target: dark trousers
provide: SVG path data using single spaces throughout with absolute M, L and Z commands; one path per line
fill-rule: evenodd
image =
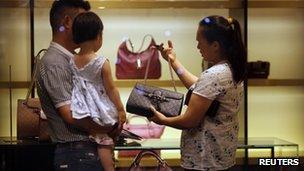
M 61 143 L 57 144 L 55 152 L 54 161 L 54 167 L 56 171 L 63 171 L 61 170 L 70 171 L 99 171 L 103 171 L 103 169 L 97 153 L 97 147 L 94 143 L 90 142 L 71 142 L 69 143 Z

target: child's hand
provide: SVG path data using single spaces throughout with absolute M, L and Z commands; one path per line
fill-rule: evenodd
M 118 111 L 118 117 L 119 121 L 117 127 L 110 133 L 109 134 L 110 137 L 114 139 L 116 139 L 117 135 L 118 137 L 121 132 L 123 127 L 123 125 L 126 121 L 126 112 L 123 110 L 120 111 Z
M 121 126 L 126 122 L 126 113 L 123 109 L 123 111 L 118 111 L 119 123 Z

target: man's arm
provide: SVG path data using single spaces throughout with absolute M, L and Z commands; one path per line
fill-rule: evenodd
M 70 109 L 70 105 L 65 105 L 61 107 L 60 107 L 57 109 L 63 120 L 69 124 L 74 125 L 79 128 L 89 133 L 94 135 L 97 134 L 102 134 L 110 132 L 115 128 L 113 127 L 109 127 L 101 126 L 94 122 L 91 118 L 87 117 L 83 119 L 74 119 L 72 116 L 71 110 Z
M 52 67 L 48 67 L 46 70 L 46 77 L 42 80 L 44 81 L 44 85 L 51 99 L 59 114 L 66 123 L 73 125 L 89 133 L 90 134 L 102 133 L 106 133 L 112 130 L 114 128 L 110 127 L 103 127 L 94 122 L 91 118 L 78 119 L 74 119 L 71 112 L 70 107 L 71 96 L 72 88 L 72 75 L 69 71 L 68 69 L 63 66 L 61 66 L 53 65 Z

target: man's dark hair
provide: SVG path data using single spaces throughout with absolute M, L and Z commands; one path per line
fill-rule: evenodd
M 93 40 L 97 38 L 98 35 L 102 33 L 103 29 L 103 24 L 100 18 L 95 13 L 91 12 L 85 12 L 87 13 L 82 13 L 76 16 L 76 17 L 74 20 L 72 28 L 73 35 L 73 39 L 74 43 L 78 44 L 89 40 Z
M 52 29 L 53 33 L 57 32 L 59 29 L 61 25 L 60 21 L 67 15 L 71 16 L 72 18 L 76 17 L 78 11 L 76 10 L 80 8 L 86 10 L 84 11 L 89 11 L 91 7 L 88 1 L 80 0 L 55 0 L 52 5 L 50 12 L 50 22 Z M 69 9 L 75 9 L 75 11 L 67 10 Z

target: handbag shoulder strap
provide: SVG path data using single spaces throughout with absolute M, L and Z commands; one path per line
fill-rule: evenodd
M 146 34 L 143 39 L 139 49 L 135 52 L 134 51 L 134 45 L 130 39 L 130 38 L 127 39 L 127 43 L 128 41 L 132 49 L 132 52 L 137 53 L 139 53 L 142 49 L 147 37 L 150 37 L 153 42 L 154 40 L 154 39 L 152 35 L 150 34 Z
M 152 42 L 153 40 L 154 42 L 154 39 L 152 35 L 150 34 L 146 34 L 143 38 L 141 45 L 138 51 L 136 52 L 138 53 L 142 50 L 144 43 L 146 40 L 146 38 L 150 37 Z
M 169 62 L 168 60 L 168 64 L 170 73 L 171 80 L 174 88 L 174 91 L 177 92 L 177 90 L 175 80 L 173 74 L 171 61 L 168 57 Z M 145 73 L 144 81 L 144 85 L 146 85 L 148 73 L 150 65 L 151 57 L 148 61 L 147 67 Z
M 41 60 L 40 59 L 41 54 L 46 52 L 47 50 L 48 49 L 44 49 L 40 50 L 36 56 L 34 58 L 34 64 L 32 77 L 30 85 L 28 89 L 25 101 L 25 104 L 27 104 L 29 98 L 31 93 L 34 88 L 35 82 L 37 78 L 37 74 L 39 69 Z
M 129 42 L 130 45 L 133 53 L 134 53 L 134 46 L 132 42 L 130 39 L 127 39 L 126 41 Z M 127 46 L 127 45 L 126 46 Z M 127 47 L 126 47 L 127 48 Z

